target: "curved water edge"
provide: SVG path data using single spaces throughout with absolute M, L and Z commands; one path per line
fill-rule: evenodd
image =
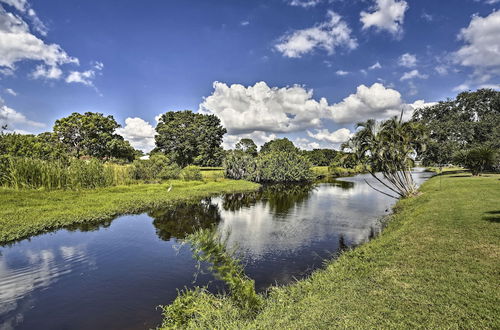
M 155 327 L 160 322 L 160 313 L 155 307 L 172 301 L 177 295 L 177 289 L 210 283 L 210 287 L 215 291 L 222 286 L 208 274 L 199 274 L 193 284 L 195 263 L 188 248 L 176 249 L 184 237 L 198 228 L 206 228 L 215 225 L 221 233 L 228 235 L 228 245 L 236 248 L 245 265 L 246 273 L 256 281 L 257 290 L 262 291 L 274 284 L 285 284 L 308 275 L 341 250 L 364 243 L 379 232 L 381 227 L 380 219 L 389 212 L 395 200 L 374 191 L 364 182 L 370 175 L 358 175 L 353 177 L 325 180 L 314 185 L 268 186 L 254 193 L 230 194 L 204 199 L 198 203 L 188 203 L 165 209 L 156 209 L 140 215 L 129 215 L 99 224 L 84 224 L 33 237 L 13 244 L 0 247 L 0 329 L 19 328 L 67 328 L 78 329 L 101 328 L 139 329 Z M 419 170 L 415 175 L 419 184 L 433 174 Z

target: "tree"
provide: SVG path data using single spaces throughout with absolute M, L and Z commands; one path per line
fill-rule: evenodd
M 124 141 L 123 137 L 114 132 L 120 126 L 111 115 L 105 116 L 100 113 L 87 112 L 83 114 L 75 112 L 69 116 L 56 121 L 53 130 L 57 137 L 68 149 L 72 153 L 78 158 L 83 155 L 100 158 L 125 158 L 130 159 L 130 155 L 135 152 L 128 142 Z
M 307 157 L 314 166 L 329 166 L 335 158 L 338 152 L 332 149 L 312 149 L 314 150 L 306 151 L 302 151 L 303 155 Z
M 281 138 L 283 139 L 275 139 L 271 141 L 267 142 L 262 146 L 260 151 L 261 153 L 272 152 L 298 152 L 299 150 L 293 143 L 293 142 L 286 138 Z
M 249 138 L 242 138 L 236 145 L 236 150 L 240 150 L 254 157 L 258 155 L 257 146 L 253 140 Z
M 60 143 L 55 137 L 53 133 L 46 132 L 38 135 L 10 133 L 6 134 L 0 132 L 0 155 L 7 155 L 17 157 L 26 157 L 47 160 L 55 160 L 66 159 L 68 156 L 65 146 Z
M 420 154 L 424 164 L 435 165 L 447 164 L 453 162 L 453 155 L 459 151 L 483 145 L 497 150 L 500 149 L 500 92 L 489 89 L 480 89 L 474 92 L 464 92 L 459 94 L 456 99 L 444 101 L 432 106 L 416 110 L 413 116 L 413 120 L 423 124 L 429 132 L 429 139 L 426 150 Z
M 163 153 L 170 156 L 176 163 L 183 167 L 192 164 L 203 166 L 220 166 L 224 153 L 221 146 L 223 136 L 227 131 L 221 124 L 219 118 L 214 115 L 207 115 L 195 113 L 191 111 L 171 111 L 161 115 L 159 122 L 156 128 L 157 135 L 155 137 L 156 146 L 155 151 Z
M 357 124 L 358 129 L 354 136 L 346 143 L 342 145 L 342 149 L 348 149 L 358 162 L 367 165 L 366 168 L 379 184 L 387 188 L 389 192 L 385 192 L 376 188 L 367 181 L 368 185 L 380 192 L 395 198 L 413 196 L 418 190 L 411 174 L 411 170 L 414 165 L 414 159 L 417 150 L 425 150 L 425 142 L 426 138 L 424 128 L 416 122 L 403 122 L 400 118 L 394 117 L 384 122 L 377 122 L 373 119 Z M 378 177 L 376 172 L 381 172 L 382 178 Z

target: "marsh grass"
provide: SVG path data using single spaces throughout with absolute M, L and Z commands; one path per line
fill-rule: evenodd
M 130 174 L 130 169 L 127 165 L 105 164 L 94 159 L 88 160 L 82 160 L 74 159 L 66 163 L 61 161 L 50 161 L 32 158 L 25 158 L 9 157 L 4 160 L 0 169 L 1 173 L 1 184 L 6 187 L 17 189 L 44 189 L 48 190 L 61 189 L 88 189 L 128 184 L 132 182 Z

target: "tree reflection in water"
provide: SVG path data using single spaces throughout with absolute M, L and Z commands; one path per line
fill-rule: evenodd
M 221 221 L 221 217 L 218 205 L 213 203 L 211 198 L 205 198 L 199 202 L 185 203 L 179 204 L 174 207 L 170 207 L 149 211 L 148 215 L 153 218 L 153 225 L 155 226 L 157 235 L 163 240 L 169 241 L 172 237 L 182 239 L 188 235 L 201 228 L 209 228 Z

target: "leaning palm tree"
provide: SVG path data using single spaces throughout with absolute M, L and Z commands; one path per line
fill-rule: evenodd
M 384 194 L 394 198 L 407 197 L 414 195 L 418 190 L 412 176 L 411 170 L 414 165 L 414 160 L 417 150 L 424 150 L 425 133 L 423 129 L 419 124 L 412 122 L 403 122 L 401 118 L 394 117 L 383 122 L 378 122 L 372 119 L 357 124 L 357 131 L 353 137 L 346 143 L 342 145 L 342 149 L 348 149 L 358 162 L 365 164 L 369 172 L 376 180 L 381 185 L 385 187 L 388 191 L 383 191 L 366 181 L 372 188 Z

